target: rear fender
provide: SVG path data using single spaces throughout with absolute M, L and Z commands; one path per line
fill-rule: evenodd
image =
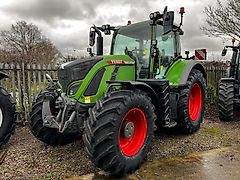
M 235 79 L 233 78 L 222 78 L 221 77 L 220 82 L 235 82 Z
M 190 72 L 191 74 L 192 69 L 197 69 L 203 73 L 203 77 L 206 79 L 207 76 L 204 68 L 201 62 L 194 60 L 189 60 L 181 59 L 177 61 L 167 70 L 165 77 L 170 80 L 170 85 L 174 87 L 183 86 L 185 86 L 187 82 Z
M 204 78 L 206 79 L 207 77 L 206 72 L 202 63 L 198 61 L 192 60 L 193 61 L 189 61 L 186 65 L 181 75 L 180 81 L 179 82 L 179 86 L 185 85 L 187 82 L 189 75 L 193 69 L 197 69 L 198 70 L 202 73 Z

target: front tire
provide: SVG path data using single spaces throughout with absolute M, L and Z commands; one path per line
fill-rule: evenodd
M 150 99 L 145 92 L 137 90 L 133 91 L 127 90 L 122 90 L 109 93 L 104 99 L 98 100 L 95 106 L 89 110 L 90 117 L 84 124 L 85 129 L 83 135 L 83 139 L 85 144 L 85 148 L 92 161 L 97 167 L 114 175 L 124 175 L 137 169 L 146 157 L 153 140 L 154 134 L 154 122 L 156 118 L 154 111 L 154 107 Z
M 74 141 L 78 138 L 78 133 L 61 133 L 56 129 L 50 128 L 43 125 L 42 113 L 42 109 L 44 97 L 43 93 L 40 93 L 37 97 L 35 101 L 32 105 L 32 107 L 29 116 L 30 116 L 29 123 L 29 127 L 33 135 L 39 140 L 45 143 L 53 146 L 56 145 L 63 145 L 68 144 Z M 51 110 L 53 113 L 55 106 L 55 102 L 50 102 L 51 106 Z M 47 90 L 53 95 L 51 96 L 55 96 L 53 90 Z M 56 96 L 55 99 L 57 98 Z
M 185 133 L 191 133 L 189 134 L 196 132 L 200 127 L 200 125 L 203 119 L 205 108 L 205 97 L 206 91 L 205 93 L 206 85 L 205 80 L 202 73 L 199 70 L 193 69 L 190 74 L 187 81 L 186 87 L 185 87 L 180 91 L 180 95 L 178 107 L 179 111 L 179 116 L 178 125 L 180 130 Z
M 16 118 L 17 120 L 15 104 L 12 98 L 3 87 L 0 86 L 0 147 L 7 143 L 10 138 L 10 137 L 14 131 L 16 124 Z
M 219 103 L 218 101 L 219 109 L 219 119 L 222 121 L 231 121 L 233 120 L 234 110 L 234 87 L 233 82 L 221 81 L 219 85 Z

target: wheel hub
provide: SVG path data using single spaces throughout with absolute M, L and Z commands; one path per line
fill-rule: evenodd
M 125 121 L 123 125 L 124 137 L 125 137 L 129 139 L 133 136 L 134 132 L 134 126 L 133 122 L 127 121 Z
M 131 108 L 125 115 L 120 126 L 119 133 L 119 145 L 123 154 L 130 157 L 136 155 L 140 150 L 143 146 L 146 139 L 147 133 L 147 120 L 145 114 L 143 110 L 139 108 Z
M 0 128 L 2 126 L 3 120 L 3 114 L 1 108 L 0 110 Z
M 195 83 L 192 88 L 189 95 L 189 100 L 188 105 L 189 115 L 192 120 L 192 121 L 196 121 L 198 118 L 201 112 L 202 106 L 202 93 L 200 85 L 197 83 Z

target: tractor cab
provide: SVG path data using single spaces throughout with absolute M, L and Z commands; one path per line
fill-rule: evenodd
M 95 45 L 95 39 L 97 40 L 96 47 L 96 55 L 103 55 L 103 41 L 102 32 L 106 35 L 111 35 L 112 30 L 113 32 L 112 42 L 110 50 L 110 55 L 127 55 L 132 58 L 135 62 L 136 66 L 136 79 L 145 79 L 149 78 L 156 79 L 162 79 L 165 73 L 167 68 L 177 60 L 180 56 L 181 51 L 180 42 L 180 35 L 183 35 L 183 32 L 181 28 L 183 16 L 185 12 L 183 8 L 180 9 L 181 19 L 180 25 L 173 24 L 174 16 L 174 11 L 167 11 L 167 6 L 162 14 L 159 12 L 155 12 L 150 14 L 150 20 L 145 21 L 133 24 L 129 23 L 125 26 L 115 27 L 109 25 L 109 24 L 98 27 L 94 25 L 90 28 L 89 39 L 89 44 L 91 47 Z M 89 56 L 93 56 L 92 48 L 88 48 Z
M 233 78 L 237 81 L 240 82 L 240 65 L 239 67 L 240 59 L 240 44 L 236 45 L 238 46 L 231 45 L 233 46 L 225 46 L 222 52 L 222 56 L 225 56 L 227 53 L 227 49 L 232 49 L 232 56 L 230 64 L 230 67 L 227 73 L 227 77 L 229 78 Z
M 155 78 L 160 79 L 162 78 L 167 67 L 169 67 L 180 54 L 181 49 L 180 44 L 179 31 L 172 31 L 164 35 L 162 23 L 156 26 L 156 27 L 152 33 L 151 25 L 150 26 L 151 21 L 142 21 L 144 22 L 137 23 L 130 25 L 120 27 L 114 34 L 113 37 L 111 49 L 111 55 L 128 55 L 133 58 L 136 62 L 137 66 L 137 78 L 144 79 L 149 78 L 150 73 L 151 51 L 152 34 L 156 34 L 157 47 L 159 51 L 158 59 L 155 65 L 158 67 L 154 69 Z M 177 30 L 177 25 L 173 27 Z

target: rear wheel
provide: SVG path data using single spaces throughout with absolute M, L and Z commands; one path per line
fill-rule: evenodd
M 97 102 L 93 109 L 89 109 L 90 118 L 84 124 L 85 129 L 83 134 L 83 138 L 86 148 L 86 150 L 94 164 L 101 169 L 109 172 L 114 175 L 124 175 L 137 169 L 146 157 L 152 142 L 154 129 L 154 123 L 156 116 L 154 113 L 154 107 L 146 93 L 138 90 L 134 91 L 122 90 L 108 94 L 104 99 L 97 101 Z
M 5 89 L 0 86 L 0 147 L 8 142 L 9 139 L 15 128 L 16 124 L 16 111 L 15 104 L 11 96 L 7 92 Z
M 62 145 L 70 143 L 74 141 L 78 138 L 78 133 L 62 133 L 57 130 L 59 129 L 50 128 L 43 125 L 42 112 L 43 101 L 44 99 L 43 93 L 40 93 L 33 104 L 30 113 L 29 126 L 32 133 L 36 138 L 45 143 L 51 145 Z M 51 110 L 52 114 L 57 114 L 55 107 L 55 101 L 54 101 L 50 102 L 51 106 Z M 51 95 L 55 97 L 54 99 L 56 100 L 57 98 L 52 90 L 48 89 L 50 90 L 48 90 Z
M 179 116 L 178 125 L 181 131 L 185 132 L 186 133 L 193 133 L 197 131 L 200 127 L 201 121 L 202 123 L 205 107 L 205 91 L 206 87 L 205 80 L 202 73 L 199 70 L 193 69 L 190 74 L 187 81 L 186 87 L 182 89 L 180 93 L 179 106 Z
M 219 103 L 218 101 L 219 109 L 219 119 L 222 121 L 229 121 L 233 120 L 234 110 L 234 89 L 233 82 L 223 81 L 221 81 L 219 85 Z

